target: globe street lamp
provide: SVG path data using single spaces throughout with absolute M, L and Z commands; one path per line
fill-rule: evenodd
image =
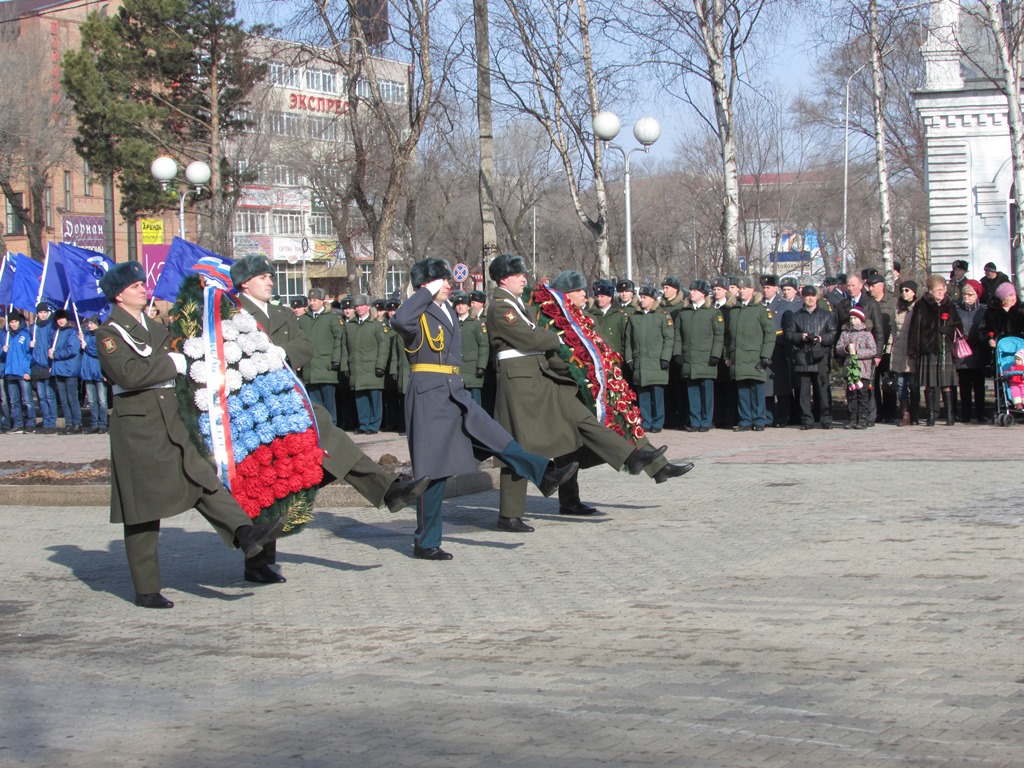
M 186 166 L 185 173 L 186 187 L 178 192 L 179 200 L 179 221 L 180 237 L 184 240 L 186 236 L 185 223 L 185 201 L 190 191 L 195 195 L 199 193 L 202 187 L 210 181 L 211 175 L 211 167 L 204 161 L 193 161 Z M 159 182 L 164 190 L 168 190 L 170 183 L 176 179 L 179 167 L 177 162 L 171 157 L 164 155 L 156 158 L 151 164 L 151 176 Z
M 595 135 L 604 142 L 608 148 L 618 151 L 624 160 L 625 235 L 627 279 L 632 280 L 631 200 L 630 187 L 630 160 L 633 153 L 641 149 L 645 154 L 661 135 L 660 125 L 655 118 L 647 116 L 639 118 L 633 125 L 633 136 L 643 146 L 633 148 L 627 152 L 617 145 L 610 143 L 618 134 L 622 124 L 615 113 L 608 111 L 601 111 L 592 118 L 592 125 Z

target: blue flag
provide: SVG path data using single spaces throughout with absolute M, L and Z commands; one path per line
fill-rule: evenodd
M 13 281 L 11 304 L 18 309 L 29 312 L 35 312 L 43 274 L 43 265 L 30 257 L 19 253 L 15 259 L 15 273 Z
M 41 286 L 36 298 L 36 303 L 44 300 L 53 307 L 59 308 L 66 305 L 70 296 L 61 250 L 58 244 L 49 242 L 47 252 L 43 267 Z
M 16 268 L 15 264 L 16 256 L 8 252 L 3 260 L 2 268 L 0 268 L 0 305 L 6 306 L 10 306 L 12 302 L 13 285 Z
M 104 319 L 109 313 L 109 303 L 99 286 L 99 281 L 108 270 L 114 266 L 114 262 L 101 252 L 82 248 L 68 244 L 60 244 L 58 247 L 62 255 L 64 269 L 71 298 L 80 316 L 96 314 Z
M 192 267 L 201 259 L 205 257 L 216 259 L 230 267 L 232 260 L 177 237 L 174 237 L 159 277 L 153 292 L 153 297 L 171 302 L 175 301 L 182 282 L 192 271 Z

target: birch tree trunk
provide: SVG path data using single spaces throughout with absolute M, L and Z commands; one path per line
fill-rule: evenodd
M 886 134 L 884 110 L 885 100 L 885 85 L 882 69 L 882 53 L 879 42 L 878 13 L 877 0 L 869 0 L 869 34 L 871 49 L 871 60 L 873 91 L 873 109 L 879 203 L 881 250 L 883 273 L 888 278 L 893 274 L 892 235 L 892 223 L 890 206 L 888 170 L 886 156 Z

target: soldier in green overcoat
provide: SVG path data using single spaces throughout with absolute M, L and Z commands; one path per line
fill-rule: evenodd
M 383 396 L 384 410 L 383 425 L 386 430 L 395 431 L 402 435 L 406 433 L 404 406 L 405 392 L 408 386 L 410 374 L 408 361 L 401 336 L 393 329 L 393 317 L 401 302 L 396 298 L 387 299 L 381 318 L 384 325 L 385 333 L 390 345 Z
M 359 424 L 358 433 L 363 434 L 375 434 L 379 432 L 383 416 L 382 403 L 382 392 L 391 343 L 385 337 L 383 325 L 370 317 L 370 298 L 363 293 L 353 297 L 355 313 L 354 319 L 345 325 L 349 367 L 349 384 L 355 395 L 355 401 Z
M 707 432 L 711 428 L 714 409 L 713 384 L 718 374 L 718 368 L 724 349 L 725 326 L 722 312 L 714 306 L 710 293 L 711 289 L 707 280 L 697 279 L 689 284 L 690 302 L 678 313 L 676 326 L 678 332 L 675 340 L 674 357 L 680 360 L 681 374 L 686 384 L 689 415 L 688 432 Z
M 763 431 L 767 419 L 764 397 L 764 384 L 767 378 L 776 341 L 774 321 L 772 314 L 764 305 L 754 299 L 754 292 L 751 279 L 745 275 L 737 278 L 739 289 L 738 302 L 730 309 L 726 342 L 727 348 L 727 363 L 737 387 L 738 424 L 733 431 Z
M 298 324 L 312 342 L 314 352 L 312 360 L 305 364 L 300 372 L 311 401 L 324 407 L 330 415 L 332 424 L 337 426 L 336 395 L 338 373 L 346 364 L 344 337 L 344 330 L 339 316 L 325 308 L 326 293 L 323 288 L 315 287 L 309 290 L 306 312 L 298 317 Z
M 123 523 L 126 553 L 135 590 L 135 605 L 147 608 L 171 608 L 174 604 L 162 596 L 157 547 L 161 519 L 176 515 L 194 507 L 207 519 L 226 543 L 242 548 L 247 556 L 255 556 L 282 532 L 287 517 L 283 516 L 271 526 L 255 526 L 223 485 L 212 465 L 196 449 L 180 416 L 174 387 L 176 376 L 187 371 L 184 355 L 170 351 L 170 338 L 164 325 L 146 318 L 143 311 L 147 304 L 146 273 L 138 261 L 123 262 L 106 271 L 98 286 L 114 305 L 108 320 L 95 331 L 100 368 L 113 386 L 112 413 L 109 424 L 111 463 L 111 523 Z
M 640 309 L 629 318 L 625 356 L 627 365 L 632 371 L 632 380 L 643 419 L 644 430 L 653 433 L 662 431 L 665 419 L 664 400 L 664 389 L 669 379 L 669 369 L 674 343 L 673 320 L 665 313 L 657 310 L 660 297 L 658 290 L 653 285 L 643 285 L 640 290 Z
M 593 286 L 594 298 L 594 303 L 587 311 L 594 319 L 594 325 L 610 348 L 621 356 L 624 350 L 628 320 L 628 315 L 621 309 L 614 306 L 615 289 L 613 285 L 606 281 L 596 281 Z
M 460 370 L 466 389 L 478 404 L 482 404 L 482 391 L 485 373 L 489 358 L 489 342 L 486 331 L 486 326 L 482 318 L 474 318 L 471 313 L 470 299 L 469 294 L 463 291 L 454 291 L 450 297 L 460 325 L 462 344 L 462 364 Z

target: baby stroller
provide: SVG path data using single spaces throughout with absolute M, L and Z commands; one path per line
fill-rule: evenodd
M 1024 338 L 1008 336 L 999 340 L 995 349 L 994 380 L 996 411 L 994 422 L 995 426 L 1013 426 L 1016 417 L 1024 420 L 1024 409 L 1014 405 L 1010 394 L 1009 377 L 1008 370 L 1014 363 L 1015 354 L 1024 347 Z

